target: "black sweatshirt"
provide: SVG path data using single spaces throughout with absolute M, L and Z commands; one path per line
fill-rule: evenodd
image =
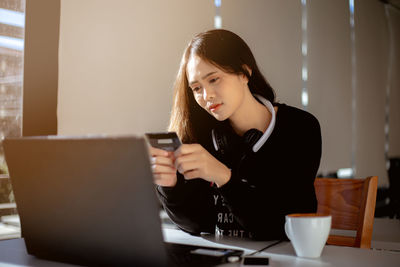
M 285 215 L 293 213 L 301 213 L 316 212 L 317 204 L 314 187 L 314 181 L 319 166 L 321 154 L 321 133 L 318 121 L 313 115 L 302 110 L 283 104 L 278 104 L 275 127 L 271 135 L 258 152 L 243 152 L 243 146 L 232 145 L 232 156 L 235 160 L 224 160 L 209 146 L 207 150 L 214 155 L 231 169 L 232 173 L 231 179 L 222 187 L 217 188 L 203 179 L 185 180 L 179 172 L 176 187 L 165 187 L 157 186 L 158 195 L 166 211 L 172 220 L 183 230 L 192 234 L 198 234 L 206 232 L 233 236 L 246 237 L 262 240 L 286 238 L 284 230 Z

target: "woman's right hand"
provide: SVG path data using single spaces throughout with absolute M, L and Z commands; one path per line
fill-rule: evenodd
M 161 186 L 172 187 L 176 185 L 177 181 L 177 170 L 174 165 L 175 158 L 173 152 L 170 152 L 160 149 L 149 146 L 149 153 L 151 157 L 151 165 L 154 179 L 154 183 Z

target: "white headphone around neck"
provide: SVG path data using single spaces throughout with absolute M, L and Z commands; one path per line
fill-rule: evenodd
M 273 132 L 275 125 L 276 118 L 276 114 L 273 106 L 272 103 L 260 95 L 254 94 L 254 95 L 262 104 L 266 106 L 270 113 L 271 113 L 272 117 L 267 129 L 266 130 L 256 143 L 253 145 L 252 150 L 255 153 L 263 146 Z M 219 148 L 217 144 L 217 138 L 214 129 L 212 131 L 212 139 L 215 150 L 218 152 Z

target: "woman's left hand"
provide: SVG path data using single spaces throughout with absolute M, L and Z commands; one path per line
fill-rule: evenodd
M 180 173 L 187 179 L 201 178 L 207 181 L 215 183 L 219 188 L 225 184 L 230 180 L 231 176 L 231 172 L 229 168 L 219 161 L 213 156 L 205 149 L 199 144 L 182 144 L 179 149 L 175 151 L 175 166 Z

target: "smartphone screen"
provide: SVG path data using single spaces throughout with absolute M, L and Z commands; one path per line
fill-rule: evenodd
M 268 266 L 269 264 L 269 258 L 267 257 L 248 256 L 244 256 L 242 260 L 242 262 L 241 266 L 255 266 L 253 267 L 260 266 Z

